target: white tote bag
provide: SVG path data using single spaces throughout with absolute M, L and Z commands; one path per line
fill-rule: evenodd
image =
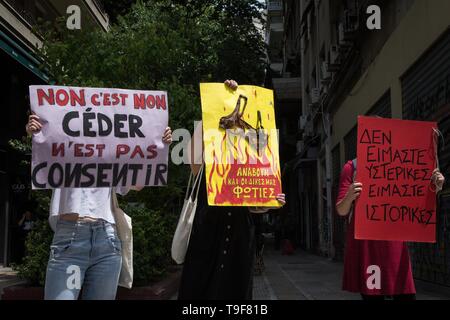
M 133 278 L 133 245 L 132 224 L 132 220 L 123 210 L 119 208 L 118 202 L 115 190 L 112 189 L 113 212 L 116 224 L 117 233 L 120 240 L 121 244 L 122 265 L 118 285 L 130 289 L 132 288 Z
M 184 261 L 189 242 L 197 205 L 197 201 L 204 167 L 203 164 L 195 179 L 192 172 L 190 176 L 182 210 L 180 216 L 176 230 L 173 238 L 171 252 L 173 260 L 178 264 L 182 264 Z M 191 190 L 191 183 L 193 179 L 194 181 Z

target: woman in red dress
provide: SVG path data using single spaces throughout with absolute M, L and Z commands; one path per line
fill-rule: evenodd
M 355 224 L 354 221 L 354 214 L 351 214 L 349 227 L 347 233 L 346 245 L 344 263 L 343 290 L 361 294 L 364 300 L 378 299 L 383 300 L 387 297 L 391 296 L 395 299 L 415 299 L 416 291 L 412 274 L 411 265 L 407 244 L 399 241 L 386 241 L 356 240 L 354 233 Z M 341 174 L 338 195 L 336 203 L 336 207 L 337 211 L 340 216 L 348 216 L 353 210 L 353 203 L 359 197 L 363 187 L 361 183 L 354 181 L 354 177 L 356 170 L 356 160 L 346 162 Z M 371 276 L 373 271 L 368 273 L 368 266 L 379 266 L 381 274 L 381 284 L 380 289 L 371 289 L 367 284 L 367 280 Z M 444 178 L 437 168 L 433 173 L 431 179 L 436 186 L 437 190 L 442 190 Z

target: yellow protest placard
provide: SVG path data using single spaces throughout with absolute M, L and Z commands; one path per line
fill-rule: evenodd
M 241 86 L 236 90 L 231 90 L 221 83 L 204 83 L 200 85 L 202 106 L 204 151 L 208 200 L 208 205 L 221 206 L 245 206 L 280 207 L 280 203 L 276 199 L 276 195 L 281 193 L 281 180 L 278 147 L 278 138 L 275 119 L 273 96 L 273 91 L 255 86 Z

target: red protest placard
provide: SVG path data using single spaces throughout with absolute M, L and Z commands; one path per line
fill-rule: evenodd
M 359 116 L 358 121 L 358 140 L 356 181 L 363 184 L 363 190 L 360 197 L 356 202 L 355 213 L 355 239 L 424 242 L 436 243 L 436 197 L 435 188 L 430 179 L 436 166 L 436 151 L 434 135 L 434 130 L 438 125 L 434 122 L 411 121 L 392 119 L 385 119 Z

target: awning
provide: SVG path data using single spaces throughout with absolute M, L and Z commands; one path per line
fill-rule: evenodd
M 307 26 L 304 25 L 307 23 L 307 15 L 313 10 L 314 6 L 314 1 L 311 0 L 307 5 L 307 6 L 303 12 L 302 16 L 300 20 L 302 29 L 301 31 L 301 35 L 302 37 L 304 33 L 306 33 Z
M 24 49 L 19 44 L 6 34 L 0 30 L 0 48 L 6 52 L 10 56 L 28 69 L 44 81 L 47 82 L 49 81 L 49 77 L 38 68 L 40 62 L 30 54 Z
M 301 78 L 297 77 L 293 78 L 272 78 L 273 85 L 276 95 L 279 100 L 301 100 L 302 96 L 301 91 Z
M 301 164 L 311 162 L 315 162 L 317 161 L 317 157 L 311 158 L 307 157 L 308 151 L 311 143 L 320 138 L 320 137 L 321 136 L 317 135 L 309 141 L 309 145 L 306 146 L 302 152 L 298 154 L 292 159 L 286 163 L 285 164 L 283 170 L 283 175 L 286 170 L 291 170 L 293 171 L 297 169 Z

